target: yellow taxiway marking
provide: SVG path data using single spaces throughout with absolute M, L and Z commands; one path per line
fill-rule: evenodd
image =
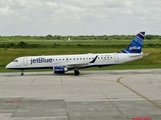
M 121 78 L 120 76 L 117 80 L 117 82 L 125 87 L 131 91 L 139 96 L 152 104 L 161 109 L 161 105 L 160 105 L 154 101 L 152 100 L 151 100 L 138 92 L 133 89 L 129 87 L 123 83 L 122 84 L 121 79 L 127 76 L 122 76 Z

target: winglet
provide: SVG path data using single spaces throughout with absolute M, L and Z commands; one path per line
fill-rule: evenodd
M 142 48 L 145 34 L 145 32 L 139 32 L 135 37 L 132 42 L 131 42 L 127 48 L 119 52 L 120 53 L 141 53 L 142 52 Z

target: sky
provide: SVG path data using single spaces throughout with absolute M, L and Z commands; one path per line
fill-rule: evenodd
M 71 35 L 77 36 L 78 35 L 134 35 L 141 31 L 145 31 L 147 35 L 148 34 L 161 35 L 161 0 L 0 0 L 0 36 L 24 35 L 37 36 L 45 36 L 50 34 L 53 35 L 60 35 L 64 36 Z

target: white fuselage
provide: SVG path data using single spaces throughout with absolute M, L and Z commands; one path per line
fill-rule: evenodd
M 69 70 L 71 70 L 75 68 L 82 68 L 98 66 L 98 67 L 111 65 L 118 64 L 130 61 L 137 59 L 142 58 L 142 53 L 108 53 L 96 54 L 92 54 L 88 53 L 90 54 L 84 54 L 66 55 L 60 55 L 42 56 L 28 56 L 16 58 L 15 60 L 9 63 L 6 67 L 6 68 L 13 69 L 21 69 L 19 70 L 28 69 L 39 69 L 48 68 L 52 68 L 55 66 L 63 66 L 67 68 Z

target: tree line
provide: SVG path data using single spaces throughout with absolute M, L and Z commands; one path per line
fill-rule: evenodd
M 39 44 L 33 43 L 35 44 L 30 44 L 26 42 L 20 41 L 22 42 L 14 43 L 6 43 L 0 44 L 0 48 L 57 48 L 57 47 L 61 48 L 59 47 L 64 48 L 87 48 L 91 47 L 89 48 L 123 48 L 127 47 L 127 44 L 100 44 L 102 45 L 98 44 L 79 44 L 81 43 L 75 44 L 55 44 L 57 43 L 50 44 L 52 43 L 46 44 Z M 145 44 L 144 47 L 145 48 L 161 48 L 161 44 L 155 44 L 147 43 L 149 44 Z
M 92 35 L 88 35 L 72 36 L 68 36 L 54 35 L 54 36 L 50 34 L 49 35 L 43 36 L 20 36 L 22 35 L 14 36 L 0 36 L 0 40 L 129 40 L 133 39 L 135 35 L 108 35 L 110 36 L 106 35 L 102 35 L 98 36 Z M 145 38 L 146 36 L 146 40 L 161 40 L 161 35 L 146 35 Z

